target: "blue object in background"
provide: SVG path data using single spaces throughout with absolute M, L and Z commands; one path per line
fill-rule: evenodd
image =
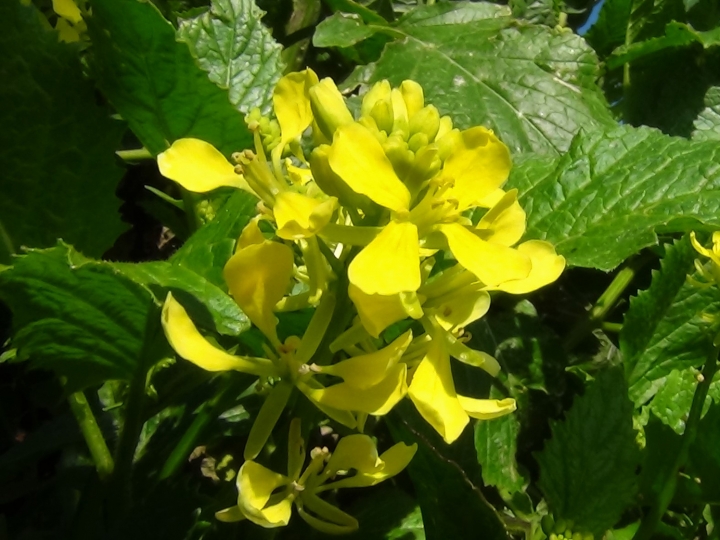
M 606 0 L 599 0 L 601 1 L 594 5 L 588 18 L 577 30 L 578 35 L 584 35 L 597 20 L 599 15 L 600 10 L 605 1 Z

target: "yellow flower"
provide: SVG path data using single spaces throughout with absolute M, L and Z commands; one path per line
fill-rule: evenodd
M 459 395 L 456 392 L 451 370 L 449 345 L 458 352 L 453 351 L 455 357 L 464 362 L 489 371 L 493 375 L 497 374 L 499 367 L 494 359 L 488 355 L 475 351 L 473 355 L 462 353 L 462 346 L 458 347 L 458 342 L 450 335 L 433 322 L 434 329 L 429 348 L 425 356 L 414 371 L 408 394 L 420 413 L 445 440 L 449 444 L 458 438 L 468 423 L 470 417 L 487 420 L 513 412 L 516 408 L 515 400 L 508 398 L 502 400 L 486 399 L 476 399 Z
M 86 24 L 83 19 L 82 12 L 77 3 L 73 0 L 52 0 L 53 11 L 57 14 L 58 17 L 55 28 L 58 33 L 60 41 L 69 43 L 81 41 L 87 29 Z M 81 0 L 80 4 L 84 7 L 84 0 Z
M 336 534 L 348 533 L 357 530 L 359 525 L 356 519 L 319 497 L 322 492 L 342 488 L 372 486 L 396 475 L 406 467 L 415 453 L 417 446 L 398 443 L 379 456 L 373 439 L 366 435 L 358 434 L 342 438 L 331 455 L 326 448 L 316 448 L 310 453 L 311 461 L 303 471 L 305 456 L 304 442 L 301 437 L 299 418 L 291 422 L 288 450 L 288 476 L 281 475 L 253 461 L 245 461 L 237 477 L 238 497 L 237 505 L 219 512 L 215 515 L 220 521 L 233 522 L 247 519 L 263 527 L 272 528 L 287 525 L 291 517 L 292 505 L 296 506 L 302 519 L 315 528 L 325 533 Z M 352 470 L 357 471 L 352 477 L 341 478 Z

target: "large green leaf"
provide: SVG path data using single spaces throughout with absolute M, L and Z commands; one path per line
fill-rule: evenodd
M 256 207 L 257 199 L 245 191 L 237 190 L 217 212 L 215 218 L 197 231 L 171 258 L 171 262 L 191 270 L 223 290 L 227 290 L 222 273 L 223 267 L 232 254 L 238 237 L 247 223 L 257 212 Z
M 424 87 L 427 102 L 435 104 L 442 114 L 450 114 L 458 127 L 463 128 L 481 124 L 494 129 L 513 152 L 557 153 L 567 150 L 573 137 L 580 129 L 614 125 L 614 121 L 596 84 L 599 68 L 595 54 L 580 37 L 570 32 L 519 23 L 509 16 L 508 9 L 494 4 L 458 2 L 443 3 L 417 8 L 400 19 L 390 32 L 400 38 L 387 45 L 378 62 L 357 69 L 345 86 L 387 79 L 397 85 L 405 79 L 414 79 Z
M 58 42 L 57 34 L 41 25 L 37 10 L 12 1 L 0 3 L 0 18 L 6 27 L 0 36 L 0 54 L 2 58 L 0 99 L 5 105 L 0 108 L 0 161 L 3 167 L 0 183 L 0 263 L 9 263 L 9 254 L 18 250 L 20 246 L 47 247 L 54 245 L 59 236 L 76 244 L 92 256 L 99 256 L 110 247 L 124 228 L 118 211 L 121 202 L 115 197 L 116 186 L 123 173 L 114 156 L 122 134 L 121 124 L 110 119 L 108 112 L 96 104 L 93 86 L 83 75 L 76 47 Z
M 372 36 L 374 33 L 382 28 L 367 25 L 363 22 L 359 15 L 351 14 L 336 13 L 325 19 L 318 25 L 313 36 L 313 45 L 317 47 L 349 47 Z
M 257 106 L 266 114 L 270 111 L 272 91 L 283 70 L 283 66 L 280 57 L 281 48 L 261 22 L 263 12 L 257 8 L 253 0 L 214 0 L 208 12 L 193 18 L 181 20 L 177 35 L 187 43 L 202 68 L 208 72 L 210 80 L 229 91 L 229 99 L 241 112 L 245 113 Z
M 703 223 L 713 227 L 720 227 L 720 170 L 717 165 L 720 148 L 716 143 L 691 141 L 666 136 L 653 129 L 623 126 L 606 133 L 591 133 L 578 136 L 567 154 L 560 158 L 527 158 L 513 169 L 508 187 L 519 188 L 521 204 L 528 214 L 527 237 L 549 240 L 572 266 L 592 267 L 608 271 L 639 250 L 657 243 L 656 232 L 685 232 Z
M 696 387 L 698 383 L 698 371 L 692 368 L 681 370 L 673 370 L 663 381 L 663 385 L 659 390 L 650 403 L 650 409 L 662 422 L 670 427 L 678 434 L 683 434 L 685 430 L 685 423 L 688 417 Z M 720 377 L 716 377 L 711 384 L 704 403 L 703 414 L 705 414 L 713 402 L 720 402 Z
M 629 22 L 633 0 L 605 0 L 600 10 L 597 21 L 592 25 L 584 37 L 593 47 L 601 57 L 607 56 L 618 46 L 625 44 L 627 27 Z
M 552 437 L 537 456 L 540 467 L 540 485 L 554 518 L 570 520 L 574 523 L 573 530 L 598 535 L 616 524 L 627 504 L 632 500 L 637 486 L 636 469 L 639 459 L 632 419 L 633 405 L 627 397 L 627 387 L 620 370 L 610 369 L 600 374 L 583 396 L 577 398 L 563 421 L 552 426 Z
M 130 380 L 137 369 L 142 348 L 145 326 L 152 298 L 141 286 L 117 273 L 109 265 L 88 265 L 83 258 L 68 246 L 62 244 L 57 247 L 43 250 L 33 250 L 15 260 L 15 264 L 9 269 L 0 273 L 0 298 L 12 309 L 14 334 L 12 342 L 17 349 L 19 358 L 30 358 L 36 367 L 49 368 L 68 378 L 67 389 L 71 391 L 112 379 Z
M 694 122 L 694 130 L 691 137 L 695 140 L 720 140 L 720 87 L 715 86 L 710 88 L 705 95 L 705 109 L 702 111 Z
M 709 353 L 713 350 L 710 324 L 704 314 L 709 311 L 720 308 L 720 291 L 715 287 L 701 287 L 693 280 L 687 280 L 687 274 L 693 270 L 693 261 L 698 255 L 686 239 L 668 247 L 660 271 L 654 274 L 650 288 L 631 299 L 620 336 L 620 347 L 623 355 L 629 386 L 629 396 L 638 406 L 643 404 L 662 387 L 673 370 L 684 369 L 702 364 Z
M 251 145 L 251 137 L 241 114 L 230 104 L 227 91 L 220 89 L 208 79 L 208 74 L 197 66 L 186 44 L 176 41 L 175 30 L 151 3 L 134 0 L 92 0 L 92 16 L 87 23 L 94 47 L 94 71 L 101 89 L 147 149 L 154 154 L 163 152 L 174 140 L 185 137 L 194 137 L 210 142 L 227 155 Z

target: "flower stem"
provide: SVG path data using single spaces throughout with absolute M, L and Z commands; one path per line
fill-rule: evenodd
M 662 486 L 657 495 L 650 510 L 644 517 L 639 528 L 632 540 L 650 540 L 673 498 L 675 492 L 679 470 L 686 462 L 689 450 L 697 435 L 698 427 L 709 388 L 718 369 L 717 361 L 720 348 L 716 346 L 705 362 L 701 376 L 695 390 L 691 407 L 682 440 L 674 461 L 669 467 L 661 469 L 654 484 Z
M 125 150 L 116 151 L 116 155 L 117 155 L 122 159 L 127 162 L 133 162 L 147 160 L 154 158 L 148 149 L 144 148 L 139 148 L 141 149 Z
M 79 391 L 70 395 L 68 399 L 71 410 L 77 421 L 96 467 L 99 477 L 103 480 L 110 476 L 114 468 L 114 462 L 91 408 L 83 392 Z

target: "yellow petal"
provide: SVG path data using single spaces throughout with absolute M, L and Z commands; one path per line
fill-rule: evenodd
M 350 282 L 366 294 L 394 295 L 403 292 L 415 291 L 420 287 L 421 281 L 417 227 L 408 221 L 402 223 L 391 221 L 355 258 L 351 263 L 348 269 L 348 277 Z
M 482 231 L 482 239 L 506 246 L 512 246 L 520 240 L 525 231 L 526 223 L 526 214 L 520 205 L 517 201 L 517 190 L 515 189 L 509 191 L 481 218 L 475 229 Z
M 253 461 L 246 461 L 239 471 L 237 484 L 239 492 L 238 506 L 243 514 L 251 521 L 261 526 L 268 528 L 283 526 L 288 524 L 291 514 L 291 502 L 288 498 L 282 499 L 279 503 L 265 508 L 273 492 L 278 488 L 289 483 L 289 479 Z
M 301 135 L 311 123 L 313 118 L 309 97 L 309 89 L 318 82 L 317 75 L 309 68 L 304 71 L 289 73 L 279 80 L 273 92 L 273 103 L 276 116 L 281 128 L 281 146 Z
M 427 354 L 416 369 L 408 391 L 409 396 L 422 416 L 442 437 L 449 444 L 456 440 L 460 435 L 469 421 L 469 417 L 460 404 L 456 393 L 452 376 L 449 356 L 442 341 L 434 339 Z
M 52 0 L 53 9 L 56 14 L 74 24 L 76 24 L 82 21 L 82 14 L 80 10 L 73 0 Z
M 494 286 L 513 279 L 525 279 L 530 273 L 532 266 L 530 257 L 515 249 L 485 241 L 481 239 L 463 226 L 458 223 L 453 223 L 438 226 L 447 239 L 450 250 L 460 264 L 476 276 L 485 284 L 489 286 Z
M 265 400 L 252 425 L 246 444 L 244 451 L 244 460 L 250 460 L 255 459 L 262 450 L 275 426 L 286 406 L 294 388 L 292 384 L 282 381 L 274 386 Z
M 391 98 L 393 114 L 393 121 L 392 132 L 402 132 L 406 138 L 409 131 L 409 125 L 408 112 L 406 104 L 400 89 L 393 89 L 391 92 Z
M 565 268 L 565 258 L 556 254 L 553 244 L 544 241 L 532 240 L 520 244 L 516 250 L 530 258 L 533 266 L 527 278 L 501 283 L 495 288 L 513 294 L 524 294 L 538 289 L 557 280 Z
M 326 534 L 339 535 L 346 534 L 355 531 L 359 528 L 359 523 L 355 518 L 329 503 L 321 499 L 312 492 L 301 493 L 298 503 L 298 512 L 302 519 L 314 528 Z M 306 512 L 305 507 L 310 511 Z
M 66 19 L 62 18 L 58 18 L 56 24 L 55 29 L 58 33 L 58 37 L 59 41 L 67 43 L 72 43 L 80 41 L 80 35 L 77 29 L 70 23 Z
M 490 296 L 487 291 L 477 290 L 476 284 L 451 291 L 441 296 L 427 301 L 423 306 L 425 310 L 432 313 L 443 328 L 449 330 L 466 326 L 484 316 L 490 308 Z
M 321 490 L 336 489 L 350 487 L 365 487 L 375 485 L 398 474 L 409 464 L 417 450 L 417 444 L 407 445 L 401 442 L 396 444 L 380 456 L 382 463 L 382 467 L 378 467 L 373 470 L 365 471 L 359 473 L 354 476 L 323 485 Z
M 293 253 L 290 247 L 276 242 L 266 241 L 260 244 L 251 245 L 236 252 L 226 264 L 223 273 L 231 295 L 250 319 L 273 343 L 277 342 L 276 327 L 276 319 L 272 309 L 282 299 L 289 286 L 293 271 Z
M 454 336 L 449 332 L 443 332 L 442 337 L 444 338 L 448 353 L 454 358 L 468 365 L 481 368 L 492 376 L 497 376 L 500 371 L 500 366 L 498 362 L 494 357 L 487 353 L 470 348 Z
M 233 506 L 220 511 L 216 512 L 215 517 L 220 521 L 229 523 L 241 521 L 247 519 L 238 506 Z
M 235 173 L 234 166 L 211 144 L 199 139 L 186 138 L 176 140 L 169 149 L 157 156 L 158 167 L 162 175 L 178 183 L 189 191 L 203 193 L 224 186 L 235 187 L 252 192 L 243 177 Z
M 309 379 L 307 382 L 297 381 L 296 386 L 315 406 L 333 420 L 343 425 L 352 429 L 356 428 L 357 424 L 356 418 L 350 411 L 334 408 L 323 404 L 316 400 L 313 393 L 324 388 L 322 385 L 313 379 Z
M 360 412 L 376 415 L 385 415 L 407 394 L 407 366 L 399 363 L 387 371 L 386 376 L 380 383 L 367 389 L 360 389 L 347 383 L 341 383 L 325 388 L 311 391 L 312 399 L 323 405 L 336 409 Z
M 461 144 L 453 150 L 446 160 L 442 172 L 443 176 L 454 179 L 455 183 L 453 188 L 448 191 L 447 196 L 458 200 L 460 211 L 468 208 L 502 186 L 508 178 L 511 166 L 510 154 L 508 148 L 490 131 L 482 127 L 475 127 L 462 132 Z
M 233 370 L 261 376 L 275 375 L 276 371 L 271 361 L 258 358 L 248 358 L 232 355 L 214 346 L 200 334 L 184 308 L 168 293 L 162 312 L 162 325 L 168 341 L 174 350 L 182 357 L 208 371 L 226 371 Z
M 391 91 L 390 83 L 386 80 L 383 80 L 376 83 L 370 88 L 368 92 L 363 95 L 361 110 L 361 116 L 368 116 L 377 102 L 384 99 L 389 98 Z
M 379 457 L 375 443 L 369 435 L 361 434 L 353 434 L 341 438 L 330 458 L 324 470 L 328 477 L 332 477 L 339 471 L 348 471 L 354 469 L 360 472 L 365 471 L 373 471 L 383 464 Z
M 337 199 L 332 197 L 322 201 L 312 197 L 291 191 L 285 191 L 277 195 L 273 209 L 273 213 L 278 227 L 277 234 L 281 239 L 294 240 L 313 236 L 329 222 L 337 206 Z
M 319 366 L 320 372 L 340 377 L 349 385 L 359 389 L 368 389 L 378 384 L 387 376 L 388 370 L 397 364 L 412 340 L 412 331 L 407 331 L 390 344 L 376 352 L 353 357 L 329 366 Z
M 511 413 L 516 410 L 516 403 L 514 399 L 508 398 L 500 400 L 490 399 L 475 399 L 462 396 L 458 396 L 458 400 L 469 416 L 475 418 L 483 420 L 490 420 Z
M 363 326 L 371 336 L 378 338 L 381 332 L 391 325 L 408 317 L 419 319 L 424 314 L 418 295 L 413 291 L 391 295 L 365 294 L 355 285 L 349 284 L 349 295 L 357 309 L 360 320 Z
M 329 154 L 329 162 L 333 171 L 356 192 L 367 196 L 379 205 L 398 212 L 408 211 L 410 202 L 410 192 L 397 176 L 381 145 L 368 129 L 358 123 L 353 123 L 337 129 Z
M 236 252 L 251 245 L 260 244 L 266 241 L 264 236 L 258 225 L 261 216 L 256 216 L 258 217 L 252 218 L 244 228 L 236 244 Z
M 304 186 L 313 179 L 311 170 L 307 168 L 300 167 L 294 166 L 289 158 L 285 162 L 286 169 L 289 177 L 292 183 L 299 186 Z
M 718 240 L 720 237 L 717 232 L 713 233 L 713 249 L 708 249 L 703 246 L 697 241 L 696 236 L 693 230 L 690 235 L 691 243 L 695 250 L 702 255 L 711 259 L 716 265 L 720 265 L 720 258 L 716 248 L 718 244 Z
M 424 93 L 421 85 L 412 80 L 406 80 L 401 83 L 399 88 L 405 103 L 407 110 L 408 117 L 411 118 L 424 107 Z
M 313 114 L 319 128 L 324 136 L 328 139 L 332 139 L 334 132 L 340 127 L 352 123 L 354 120 L 346 105 L 343 97 L 332 79 L 326 78 L 310 88 L 309 95 Z

